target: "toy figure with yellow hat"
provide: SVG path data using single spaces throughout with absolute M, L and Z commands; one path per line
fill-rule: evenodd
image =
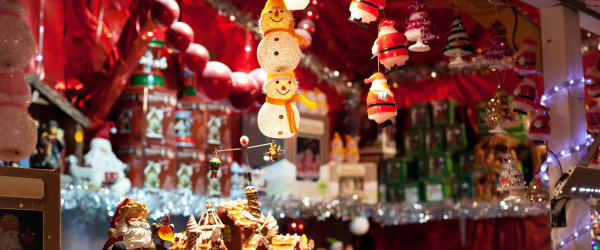
M 260 131 L 266 136 L 272 138 L 289 138 L 298 133 L 300 118 L 298 110 L 294 103 L 297 99 L 311 109 L 314 109 L 316 104 L 307 99 L 303 96 L 295 93 L 299 86 L 294 74 L 291 70 L 290 72 L 279 74 L 268 74 L 267 79 L 263 85 L 263 91 L 267 96 L 266 101 L 259 111 L 257 119 Z
M 307 45 L 302 35 L 296 34 L 294 27 L 294 20 L 292 14 L 287 8 L 284 0 L 268 0 L 261 14 L 259 21 L 259 25 L 260 29 L 263 34 L 263 38 L 259 44 L 257 50 L 257 59 L 262 69 L 271 74 L 288 72 L 292 71 L 298 66 L 301 56 L 301 52 L 298 45 L 302 43 Z
M 345 151 L 344 144 L 340 135 L 338 132 L 335 132 L 334 136 L 331 142 L 330 149 L 330 161 L 338 163 L 342 163 L 344 160 Z
M 367 98 L 367 108 L 368 118 L 376 121 L 379 125 L 379 127 L 387 127 L 394 123 L 389 119 L 397 115 L 397 110 L 393 96 L 393 94 L 387 84 L 387 80 L 384 74 L 378 72 L 374 74 L 369 78 L 365 80 L 365 83 L 371 83 Z
M 345 135 L 346 148 L 345 149 L 345 162 L 348 163 L 358 163 L 360 158 L 359 149 L 358 143 L 355 138 L 349 135 Z

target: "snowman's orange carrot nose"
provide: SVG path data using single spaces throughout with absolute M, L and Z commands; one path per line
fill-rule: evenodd
M 285 91 L 286 89 L 286 87 L 284 86 L 282 86 L 282 90 Z
M 279 11 L 275 11 L 275 17 L 278 17 L 279 15 Z

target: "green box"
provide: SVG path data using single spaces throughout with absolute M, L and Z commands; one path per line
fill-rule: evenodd
M 485 120 L 487 116 L 487 105 L 490 99 L 484 99 L 486 100 L 481 100 L 477 102 L 476 101 L 475 107 L 477 118 L 477 125 L 479 135 L 484 134 L 488 134 L 490 128 L 487 124 Z
M 406 158 L 394 158 L 388 160 L 385 162 L 386 170 L 386 180 L 389 184 L 389 182 L 396 182 L 417 181 L 419 177 L 419 174 L 415 165 L 413 161 Z
M 430 128 L 431 126 L 431 107 L 429 103 L 423 103 L 419 104 L 411 105 L 410 110 L 411 123 L 411 127 L 412 129 L 419 128 Z
M 445 126 L 454 124 L 455 118 L 455 109 L 458 105 L 458 101 L 455 99 L 447 99 L 445 100 L 436 100 L 431 102 L 432 124 L 434 127 L 439 126 Z
M 460 174 L 456 179 L 453 184 L 454 184 L 454 192 L 455 200 L 458 201 L 472 198 L 473 196 L 473 179 L 471 175 L 471 173 L 467 172 L 466 173 Z
M 465 149 L 468 145 L 464 124 L 460 124 L 456 125 L 448 126 L 445 129 L 445 133 L 446 151 L 457 151 Z
M 452 198 L 452 190 L 451 179 L 449 178 L 438 179 L 434 178 L 435 179 L 427 179 L 423 181 L 423 200 L 428 203 L 433 202 L 441 202 L 447 198 Z
M 469 171 L 475 168 L 475 164 L 476 160 L 475 157 L 475 153 L 472 151 L 459 151 L 454 153 L 453 157 L 454 169 L 456 173 L 461 173 Z
M 444 152 L 445 150 L 445 134 L 443 128 L 434 128 L 427 130 L 424 132 L 425 136 L 425 144 L 426 152 L 429 153 L 435 153 Z
M 386 198 L 388 202 L 400 202 L 404 201 L 404 185 L 401 183 L 388 183 L 387 186 Z
M 452 158 L 448 154 L 444 153 L 439 153 L 437 154 L 432 154 L 427 157 L 427 163 L 426 167 L 427 171 L 427 178 L 438 178 L 451 177 L 453 173 L 452 164 Z
M 404 185 L 404 201 L 407 202 L 415 202 L 422 201 L 422 187 L 420 183 L 418 182 L 412 182 Z
M 412 156 L 420 154 L 425 152 L 425 141 L 422 130 L 414 130 L 409 132 L 404 135 L 404 148 L 407 156 Z

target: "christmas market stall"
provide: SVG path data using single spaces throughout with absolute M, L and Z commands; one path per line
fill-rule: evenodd
M 0 250 L 53 249 L 150 249 L 165 250 L 236 249 L 597 249 L 600 242 L 600 183 L 600 8 L 597 1 L 577 0 L 155 0 L 0 0 Z

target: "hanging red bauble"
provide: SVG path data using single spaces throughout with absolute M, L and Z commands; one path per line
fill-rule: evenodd
M 230 108 L 235 111 L 240 112 L 245 110 L 251 107 L 254 103 L 257 94 L 259 90 L 255 82 L 247 73 L 241 72 L 235 72 L 231 75 L 232 83 L 232 87 L 228 95 L 227 99 L 227 103 Z
M 210 100 L 216 101 L 224 99 L 229 93 L 232 85 L 232 81 L 231 77 L 232 73 L 230 69 L 224 64 L 219 62 L 208 62 L 202 74 L 202 76 L 197 78 L 196 86 L 198 90 L 202 91 L 203 96 Z
M 153 21 L 160 27 L 168 27 L 172 25 L 178 19 L 180 14 L 180 10 L 179 6 L 175 0 L 156 0 L 153 4 L 151 8 L 151 16 Z
M 295 29 L 296 34 L 301 35 L 305 38 L 306 44 L 303 43 L 298 45 L 301 50 L 305 50 L 307 49 L 311 46 L 312 42 L 312 38 L 311 34 L 307 31 L 303 29 L 297 28 L 299 29 Z
M 315 20 L 315 21 L 319 19 L 318 7 L 317 9 L 314 5 L 310 5 L 305 9 L 303 19 Z
M 287 234 L 291 234 L 290 235 L 294 234 L 301 235 L 305 233 L 306 225 L 304 220 L 299 218 L 297 218 L 290 221 L 287 226 Z
M 263 85 L 267 78 L 268 73 L 261 68 L 257 68 L 249 73 L 249 77 L 255 81 L 256 85 L 258 90 L 256 95 L 254 104 L 256 107 L 260 107 L 265 103 L 266 99 L 266 95 L 262 90 Z
M 209 53 L 206 48 L 199 44 L 192 43 L 181 55 L 181 61 L 186 71 L 195 73 L 199 76 L 203 72 L 209 59 Z
M 181 22 L 175 22 L 167 29 L 165 33 L 166 41 L 167 46 L 171 49 L 176 53 L 178 53 L 186 50 L 194 39 L 194 35 L 193 31 L 190 26 L 185 23 Z
M 307 31 L 311 34 L 315 34 L 314 33 L 316 30 L 316 24 L 312 21 L 308 19 L 303 19 L 305 20 L 301 20 L 298 24 L 298 28 L 299 28 L 303 29 Z

